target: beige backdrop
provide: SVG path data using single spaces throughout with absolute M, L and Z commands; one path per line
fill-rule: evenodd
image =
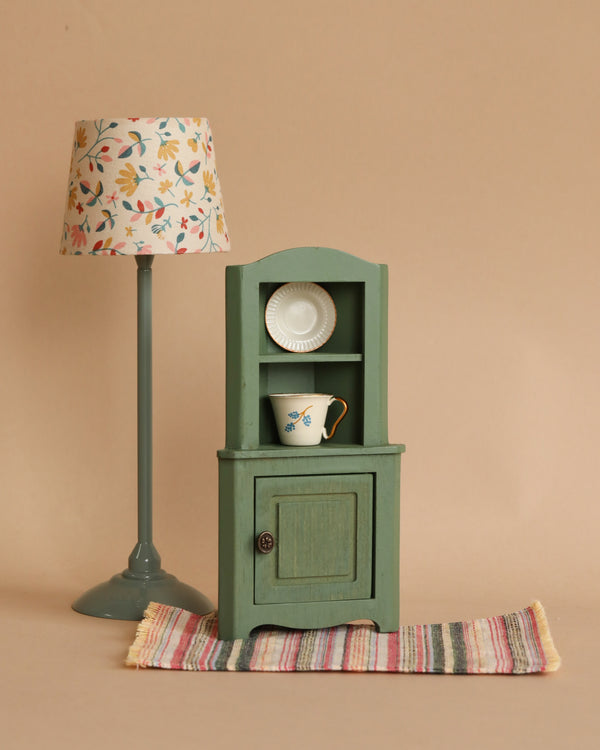
M 598 613 L 599 371 L 600 5 L 593 0 L 326 0 L 237 2 L 88 0 L 0 2 L 1 185 L 0 396 L 0 559 L 5 661 L 13 667 L 2 705 L 13 747 L 30 747 L 39 735 L 64 747 L 83 732 L 93 744 L 107 738 L 85 730 L 111 712 L 119 729 L 114 748 L 150 732 L 147 706 L 168 706 L 169 718 L 151 729 L 156 743 L 162 730 L 178 742 L 194 739 L 193 721 L 220 746 L 258 747 L 267 735 L 284 746 L 354 747 L 392 733 L 409 747 L 498 746 L 519 736 L 531 746 L 562 747 L 561 732 L 578 733 L 582 747 L 593 747 L 592 709 L 600 695 L 587 667 L 586 638 Z M 60 258 L 58 246 L 74 121 L 78 118 L 160 114 L 210 117 L 233 249 L 229 255 L 156 260 L 154 280 L 155 422 L 155 538 L 166 568 L 217 600 L 217 449 L 224 445 L 224 268 L 298 245 L 328 245 L 390 266 L 390 441 L 407 443 L 402 476 L 401 622 L 494 615 L 542 599 L 565 663 L 559 674 L 541 679 L 401 678 L 203 676 L 129 672 L 120 665 L 135 626 L 83 618 L 68 610 L 72 597 L 123 568 L 135 540 L 136 447 L 135 265 L 131 259 Z M 32 704 L 47 717 L 37 729 L 26 718 Z M 445 719 L 430 724 L 432 706 Z M 60 691 L 47 687 L 63 674 Z

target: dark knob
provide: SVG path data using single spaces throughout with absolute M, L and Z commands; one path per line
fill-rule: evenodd
M 264 554 L 267 554 L 271 552 L 274 546 L 274 538 L 271 532 L 267 531 L 263 531 L 258 537 L 256 542 L 258 551 Z

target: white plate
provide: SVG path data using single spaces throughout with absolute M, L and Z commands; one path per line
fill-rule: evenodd
M 265 314 L 266 327 L 272 339 L 284 349 L 294 352 L 310 352 L 322 346 L 330 337 L 336 325 L 336 308 L 330 295 L 318 284 L 307 282 L 292 282 L 279 287 L 272 295 L 267 303 Z

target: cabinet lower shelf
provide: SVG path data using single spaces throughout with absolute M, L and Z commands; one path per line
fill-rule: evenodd
M 235 449 L 225 448 L 217 451 L 218 459 L 244 460 L 279 458 L 285 457 L 294 458 L 305 458 L 309 457 L 322 458 L 337 456 L 365 456 L 396 455 L 405 452 L 405 445 L 385 445 L 367 446 L 355 444 L 345 444 L 334 442 L 323 442 L 316 446 L 289 446 L 276 443 L 262 444 L 256 448 L 249 448 Z

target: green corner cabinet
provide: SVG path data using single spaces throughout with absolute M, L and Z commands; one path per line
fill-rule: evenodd
M 387 443 L 387 268 L 331 248 L 303 247 L 278 252 L 254 263 L 226 267 L 226 448 L 219 451 L 219 637 L 226 640 L 248 637 L 252 629 L 263 624 L 303 629 L 327 627 L 359 619 L 371 619 L 382 633 L 396 630 L 399 625 L 399 503 L 400 461 L 404 446 Z M 318 350 L 304 353 L 287 352 L 272 340 L 265 325 L 265 308 L 270 297 L 281 285 L 291 282 L 313 282 L 323 287 L 333 299 L 337 318 L 332 335 Z M 329 393 L 346 399 L 350 408 L 331 439 L 310 448 L 280 445 L 268 393 Z M 328 429 L 337 412 L 335 405 L 329 410 Z

